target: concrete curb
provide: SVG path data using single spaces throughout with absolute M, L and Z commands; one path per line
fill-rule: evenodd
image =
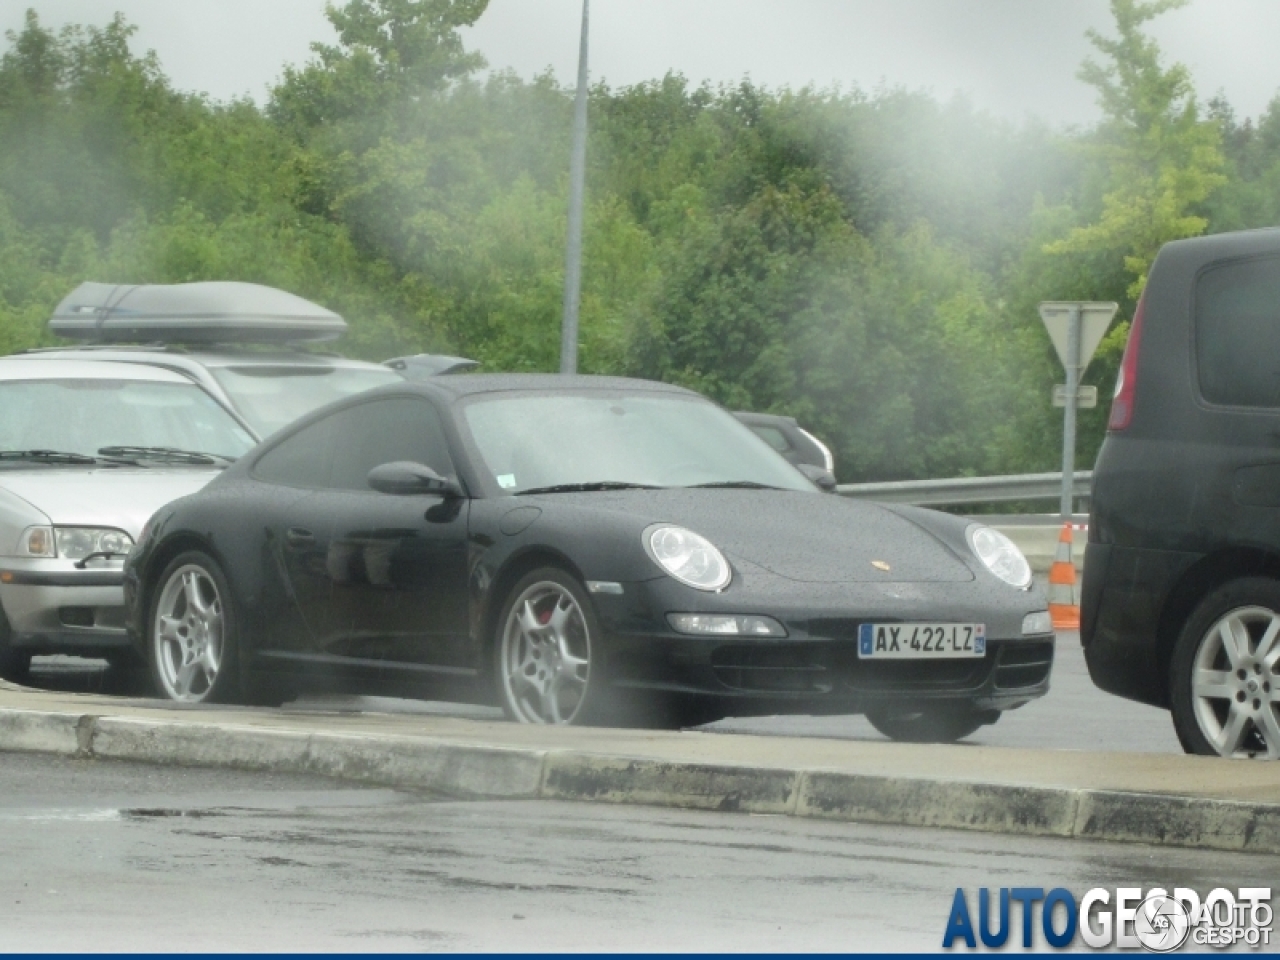
M 799 816 L 890 824 L 937 827 L 1031 835 L 1074 836 L 1078 790 L 1026 786 L 870 776 L 844 773 L 812 772 L 806 775 L 797 812 Z
M 390 786 L 419 788 L 464 798 L 532 798 L 538 796 L 543 772 L 543 751 L 461 745 L 436 740 L 293 732 L 215 724 L 160 721 L 134 718 L 87 717 L 92 730 L 81 752 L 94 757 L 184 766 L 200 766 L 307 773 Z M 0 747 L 8 744 L 0 723 Z M 10 749 L 41 749 L 14 746 Z
M 464 799 L 542 799 L 637 804 L 878 823 L 1280 854 L 1280 805 L 1149 793 L 874 775 L 843 771 L 676 761 L 559 749 L 482 746 L 440 738 L 274 730 L 256 726 L 0 708 L 0 749 L 166 764 L 307 773 L 366 783 L 424 790 Z

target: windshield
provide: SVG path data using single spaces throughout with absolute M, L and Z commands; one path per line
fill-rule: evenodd
M 215 368 L 210 370 L 245 418 L 264 439 L 299 418 L 324 405 L 373 388 L 402 381 L 402 376 L 390 370 L 374 368 L 245 365 Z
M 562 485 L 622 484 L 660 487 L 737 484 L 814 492 L 814 488 L 799 472 L 732 416 L 705 400 L 653 393 L 633 395 L 595 393 L 539 395 L 507 394 L 477 398 L 465 408 L 466 423 L 497 486 L 512 493 Z
M 167 383 L 114 379 L 0 381 L 0 451 L 56 451 L 93 458 L 105 447 L 160 447 L 215 454 L 235 459 L 253 447 L 253 439 L 216 400 L 195 384 Z

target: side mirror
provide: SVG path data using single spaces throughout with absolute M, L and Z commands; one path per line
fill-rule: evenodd
M 833 493 L 837 491 L 837 481 L 833 474 L 826 470 L 813 464 L 802 463 L 796 465 L 797 469 L 824 492 Z
M 385 494 L 405 496 L 433 494 L 448 497 L 461 497 L 463 493 L 461 487 L 455 480 L 442 477 L 429 467 L 419 463 L 402 461 L 382 464 L 372 469 L 367 476 L 367 481 L 371 489 Z

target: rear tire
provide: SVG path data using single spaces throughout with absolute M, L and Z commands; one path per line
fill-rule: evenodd
M 241 699 L 237 653 L 238 621 L 229 584 L 218 562 L 202 551 L 187 551 L 174 558 L 159 577 L 149 607 L 147 622 L 147 655 L 157 692 L 165 698 L 188 704 L 237 702 Z
M 1171 713 L 1176 732 L 1185 752 L 1199 755 L 1280 759 L 1280 581 L 1258 576 L 1230 581 L 1206 596 L 1187 620 L 1176 643 L 1170 665 L 1170 691 Z
M 29 677 L 31 654 L 13 649 L 11 645 L 12 631 L 2 608 L 0 608 L 0 679 L 20 684 L 26 682 Z
M 981 710 L 968 703 L 940 702 L 926 703 L 913 708 L 893 707 L 881 707 L 868 710 L 866 716 L 876 730 L 895 741 L 918 743 L 951 743 L 971 735 L 981 727 L 999 720 L 999 711 Z

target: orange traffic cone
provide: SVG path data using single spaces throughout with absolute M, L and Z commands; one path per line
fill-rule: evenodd
M 1048 605 L 1053 627 L 1059 630 L 1080 630 L 1080 610 L 1075 597 L 1076 574 L 1072 559 L 1072 527 L 1069 522 L 1062 526 L 1054 561 L 1049 572 Z

